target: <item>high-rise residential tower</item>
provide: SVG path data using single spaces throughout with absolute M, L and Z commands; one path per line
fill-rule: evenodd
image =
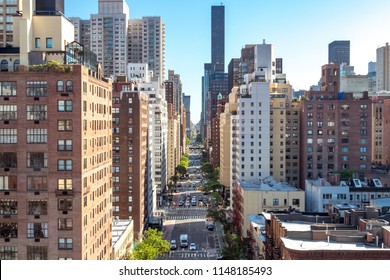
M 390 92 L 390 47 L 388 43 L 386 43 L 386 45 L 377 49 L 376 52 L 376 59 L 377 57 L 376 66 L 376 91 L 379 92 Z
M 0 22 L 0 26 L 2 27 L 0 31 L 0 47 L 5 47 L 9 46 L 9 47 L 14 45 L 14 35 L 13 16 L 16 15 L 18 10 L 19 10 L 18 5 L 19 0 L 12 0 L 8 1 L 0 1 L 0 15 L 2 20 Z
M 157 16 L 152 16 L 148 17 L 142 17 L 142 19 L 133 19 L 129 20 L 128 34 L 128 63 L 148 63 L 149 70 L 153 71 L 153 76 L 161 81 L 164 81 L 165 69 L 164 56 L 165 58 L 165 25 L 163 22 L 161 17 Z
M 331 42 L 328 46 L 328 63 L 331 63 L 340 64 L 346 63 L 346 65 L 350 65 L 350 41 L 348 40 L 345 40 L 341 41 L 335 41 Z
M 127 35 L 129 15 L 129 8 L 125 0 L 99 0 L 98 7 L 98 14 L 91 14 L 91 41 L 90 49 L 97 54 L 98 61 L 102 63 L 104 77 L 126 76 L 127 62 L 127 44 Z

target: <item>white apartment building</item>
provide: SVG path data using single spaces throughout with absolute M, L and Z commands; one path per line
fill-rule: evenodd
M 127 35 L 129 15 L 129 8 L 125 0 L 99 0 L 98 7 L 98 14 L 91 14 L 91 33 L 90 50 L 97 54 L 97 60 L 102 63 L 103 72 L 105 77 L 126 76 L 127 62 L 127 45 L 128 47 Z
M 305 191 L 306 211 L 311 212 L 327 212 L 333 208 L 333 206 L 347 204 L 349 201 L 349 186 L 342 183 L 338 186 L 333 186 L 323 178 L 320 178 L 316 180 L 305 180 Z
M 148 152 L 149 154 L 148 165 L 149 180 L 148 184 L 149 188 L 148 207 L 149 207 L 148 212 L 150 216 L 156 211 L 160 200 L 160 195 L 166 187 L 167 179 L 167 175 L 168 123 L 167 102 L 165 98 L 165 88 L 161 86 L 160 79 L 152 77 L 147 64 L 143 63 L 133 63 L 128 65 L 129 73 L 127 75 L 138 83 L 138 90 L 148 95 L 149 97 L 149 125 L 149 148 Z
M 376 92 L 380 93 L 381 92 L 390 92 L 390 47 L 388 43 L 386 43 L 386 45 L 377 49 L 376 52 L 376 83 L 377 89 L 376 87 Z
M 255 46 L 255 72 L 251 74 L 245 74 L 245 80 L 246 84 L 240 86 L 240 91 L 238 101 L 238 106 L 235 138 L 233 139 L 232 154 L 236 153 L 235 159 L 232 165 L 233 170 L 232 174 L 238 179 L 245 182 L 256 182 L 270 176 L 270 83 L 274 81 L 276 72 L 274 46 L 272 45 L 263 43 Z

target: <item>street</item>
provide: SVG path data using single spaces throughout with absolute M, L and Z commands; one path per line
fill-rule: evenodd
M 193 163 L 199 164 L 198 155 L 190 155 L 189 159 L 191 167 L 187 170 L 192 176 L 188 179 L 179 181 L 180 186 L 177 193 L 174 193 L 171 204 L 163 207 L 164 213 L 164 221 L 163 225 L 164 239 L 168 241 L 172 240 L 176 240 L 177 244 L 177 248 L 164 255 L 162 259 L 183 260 L 201 260 L 216 259 L 220 253 L 221 249 L 220 241 L 223 235 L 218 224 L 213 230 L 208 230 L 206 226 L 206 219 L 207 207 L 203 204 L 207 204 L 209 198 L 203 195 L 202 192 L 197 190 L 202 179 L 199 170 L 201 168 Z M 196 250 L 190 250 L 190 246 L 183 248 L 180 245 L 180 234 L 188 234 L 188 244 L 196 243 Z M 183 202 L 191 199 L 196 201 L 196 206 L 191 203 L 186 206 Z

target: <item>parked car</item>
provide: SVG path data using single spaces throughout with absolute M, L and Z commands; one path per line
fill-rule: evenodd
M 209 231 L 213 231 L 214 229 L 214 225 L 212 223 L 208 223 L 207 226 L 207 228 Z
M 196 250 L 197 248 L 196 244 L 195 243 L 191 243 L 189 249 L 190 250 Z
M 177 245 L 176 240 L 171 240 L 170 243 L 170 249 L 173 250 L 177 249 Z

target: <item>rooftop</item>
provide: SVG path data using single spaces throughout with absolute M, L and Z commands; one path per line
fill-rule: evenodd
M 249 191 L 251 190 L 256 191 L 301 191 L 297 187 L 290 185 L 285 182 L 278 182 L 272 177 L 268 177 L 256 182 L 247 182 L 239 180 L 239 183 L 242 188 Z
M 132 221 L 133 220 L 115 220 L 117 221 L 113 221 L 112 232 L 112 244 L 114 247 L 116 243 L 120 238 L 129 226 L 131 225 Z
M 362 243 L 352 243 L 330 242 L 323 241 L 301 240 L 294 240 L 287 238 L 281 238 L 286 248 L 296 250 L 306 251 L 313 250 L 341 250 L 345 251 L 350 250 L 366 251 L 371 250 L 381 250 L 390 251 L 390 248 L 382 248 L 370 245 L 366 245 Z

